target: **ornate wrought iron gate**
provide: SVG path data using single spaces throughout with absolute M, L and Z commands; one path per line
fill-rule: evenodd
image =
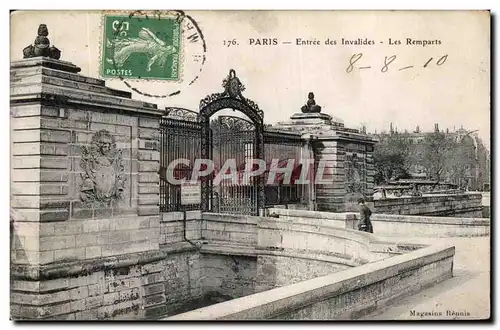
M 201 159 L 213 159 L 217 156 L 213 149 L 213 143 L 218 144 L 219 160 L 215 161 L 216 169 L 220 170 L 226 160 L 230 158 L 235 159 L 237 165 L 244 166 L 240 171 L 244 170 L 245 160 L 249 158 L 258 159 L 263 159 L 264 142 L 263 135 L 264 128 L 263 123 L 263 113 L 255 102 L 242 96 L 245 87 L 240 81 L 234 70 L 230 70 L 229 74 L 223 82 L 224 92 L 211 94 L 201 100 L 198 121 L 201 126 Z M 264 180 L 263 175 L 252 178 L 246 186 L 231 181 L 223 183 L 218 187 L 214 187 L 214 173 L 201 178 L 202 194 L 201 207 L 202 211 L 216 210 L 214 203 L 214 195 L 219 189 L 218 212 L 258 215 L 260 210 L 264 209 L 265 200 L 264 191 Z M 251 122 L 228 116 L 219 117 L 219 132 L 212 133 L 210 125 L 210 117 L 221 109 L 229 109 L 238 110 L 247 116 Z
M 217 184 L 213 186 L 213 190 L 215 199 L 214 202 L 217 211 L 222 213 L 243 214 L 258 214 L 258 190 L 254 178 L 247 176 L 245 172 L 248 160 L 253 159 L 255 143 L 255 127 L 253 123 L 241 118 L 230 116 L 221 116 L 211 122 L 213 150 L 212 154 L 216 173 L 221 174 L 226 174 L 227 178 L 222 180 Z
M 304 184 L 296 184 L 302 174 L 302 167 L 301 160 L 308 158 L 307 155 L 303 155 L 302 151 L 304 143 L 299 133 L 285 132 L 266 130 L 264 133 L 264 141 L 265 143 L 264 156 L 269 167 L 273 161 L 278 161 L 278 167 L 287 167 L 289 161 L 293 161 L 293 170 L 290 177 L 290 181 L 287 183 L 283 175 L 273 181 L 269 179 L 269 170 L 265 174 L 266 181 L 265 188 L 265 193 L 266 199 L 265 203 L 266 207 L 277 205 L 298 204 L 305 204 L 309 203 L 308 196 L 309 187 Z M 311 173 L 315 169 L 309 169 Z M 309 179 L 308 175 L 305 179 Z
M 197 120 L 197 113 L 186 109 L 178 108 L 167 108 L 167 114 L 160 121 L 160 212 L 166 212 L 199 209 L 200 205 L 195 204 L 187 205 L 181 205 L 181 185 L 168 179 L 168 170 L 172 171 L 171 175 L 177 180 L 184 179 L 190 180 L 195 160 L 201 155 L 201 127 Z M 190 161 L 190 165 L 183 164 L 179 164 L 173 168 L 168 168 L 171 163 L 179 159 L 186 159 Z M 143 134 L 149 134 L 146 130 Z
M 303 168 L 296 161 L 302 157 L 302 140 L 300 134 L 280 132 L 271 129 L 264 132 L 263 113 L 255 102 L 242 96 L 245 89 L 233 69 L 223 82 L 224 92 L 211 94 L 201 100 L 199 113 L 179 108 L 167 108 L 167 113 L 160 123 L 160 211 L 166 212 L 198 209 L 225 213 L 257 215 L 267 205 L 307 203 L 308 187 L 303 185 L 299 187 L 296 182 Z M 201 176 L 201 204 L 182 205 L 180 179 L 191 180 L 196 159 L 212 160 L 215 168 L 209 175 Z M 295 160 L 291 181 L 284 180 L 284 176 L 277 176 L 273 182 L 268 183 L 269 169 L 274 158 L 278 160 L 278 167 L 286 166 L 289 160 Z M 260 159 L 267 167 L 261 175 L 250 177 L 247 172 L 250 159 Z M 232 116 L 221 116 L 211 121 L 212 115 L 223 109 L 231 109 L 240 111 L 250 119 L 248 120 Z M 215 182 L 216 176 L 221 170 L 226 174 L 232 173 L 234 177 Z M 189 160 L 188 165 L 176 162 L 181 159 Z M 146 130 L 140 134 L 155 134 Z M 173 180 L 169 180 L 168 174 L 173 175 Z

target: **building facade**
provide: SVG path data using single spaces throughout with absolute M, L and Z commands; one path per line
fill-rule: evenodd
M 478 135 L 476 130 L 469 130 L 462 127 L 452 131 L 448 129 L 444 130 L 440 129 L 438 124 L 435 124 L 434 131 L 422 132 L 418 125 L 412 133 L 407 131 L 399 132 L 391 123 L 389 132 L 383 132 L 375 135 L 381 142 L 395 136 L 408 142 L 406 146 L 408 149 L 408 171 L 411 176 L 422 177 L 430 179 L 433 175 L 429 169 L 428 163 L 430 162 L 424 158 L 429 156 L 425 154 L 424 145 L 431 135 L 437 133 L 441 133 L 447 145 L 439 146 L 435 146 L 437 154 L 446 152 L 446 156 L 442 160 L 442 171 L 440 171 L 440 180 L 448 183 L 452 183 L 469 190 L 489 190 L 490 182 L 490 165 L 491 159 L 490 152 Z

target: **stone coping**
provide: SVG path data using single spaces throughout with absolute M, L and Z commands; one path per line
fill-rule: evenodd
M 309 260 L 314 261 L 320 261 L 353 267 L 361 265 L 353 259 L 352 256 L 328 252 L 323 251 L 311 250 L 292 249 L 288 248 L 285 250 L 277 250 L 263 249 L 257 246 L 258 255 L 287 257 L 297 259 Z
M 39 281 L 40 280 L 48 280 L 58 278 L 81 276 L 103 270 L 150 263 L 164 259 L 171 254 L 192 251 L 198 251 L 198 248 L 187 242 L 174 243 L 155 251 L 150 251 L 112 256 L 85 260 L 76 260 L 60 261 L 44 265 L 23 265 L 11 264 L 11 278 L 14 279 Z
M 315 132 L 314 135 L 316 135 L 318 141 L 327 140 L 327 141 L 334 140 L 339 140 L 357 142 L 362 142 L 368 144 L 374 144 L 379 141 L 367 134 L 349 132 L 340 130 L 336 130 L 333 126 L 332 129 L 327 131 L 323 131 L 318 133 Z
M 92 92 L 130 99 L 132 94 L 131 92 L 110 88 L 103 85 L 93 83 L 87 77 L 76 74 L 45 68 L 41 68 L 40 73 L 42 74 L 41 83 L 63 87 L 68 87 L 77 89 L 88 92 Z M 32 76 L 23 77 L 19 75 L 20 71 L 17 71 L 15 76 L 21 83 L 14 81 L 12 83 L 18 86 L 28 86 L 33 83 L 27 82 L 22 82 L 23 78 L 26 78 L 36 76 L 36 74 L 30 75 Z
M 325 113 L 318 112 L 314 113 L 304 113 L 300 112 L 302 113 L 295 113 L 290 117 L 292 120 L 295 119 L 314 119 L 318 118 L 322 119 L 331 120 L 332 118 L 332 116 Z
M 270 206 L 266 206 L 265 210 L 266 214 L 268 214 L 270 209 L 284 209 L 303 210 L 308 210 L 310 206 L 309 207 L 309 203 L 306 204 L 302 203 L 292 203 L 288 204 L 277 204 Z
M 48 100 L 65 107 L 76 106 L 96 108 L 97 107 L 102 111 L 105 109 L 111 109 L 116 111 L 140 114 L 144 114 L 152 116 L 164 116 L 164 110 L 160 110 L 149 106 L 150 103 L 99 93 L 85 92 L 71 88 L 66 88 L 58 86 L 45 84 L 41 84 L 37 91 L 33 91 L 29 93 L 17 95 L 12 93 L 10 99 L 11 103 L 23 103 L 41 100 Z
M 201 220 L 207 220 L 221 222 L 225 222 L 235 224 L 242 224 L 257 225 L 258 219 L 270 219 L 266 217 L 253 216 L 241 215 L 228 214 L 205 212 L 201 214 Z
M 280 130 L 280 128 L 276 128 L 271 126 L 272 127 L 266 127 L 264 131 L 264 139 L 268 138 L 277 137 L 286 137 L 295 140 L 302 140 L 304 135 L 303 133 L 297 132 L 292 131 Z
M 451 209 L 438 211 L 426 212 L 420 212 L 417 214 L 406 214 L 409 216 L 434 217 L 463 218 L 460 216 L 461 217 L 458 216 L 465 213 L 478 212 L 482 212 L 483 208 L 483 207 L 479 205 L 479 206 L 457 209 Z M 390 214 L 393 215 L 397 213 L 395 213 Z M 477 217 L 479 218 L 477 219 L 481 218 L 483 217 Z M 381 214 L 385 214 L 383 213 L 378 213 Z M 471 217 L 470 214 L 469 217 Z M 385 211 L 380 211 L 383 212 Z
M 411 215 L 402 215 L 380 214 L 373 214 L 371 217 L 372 222 L 373 221 L 396 222 L 415 223 L 436 224 L 455 225 L 482 226 L 491 226 L 491 219 L 487 218 L 469 218 L 447 217 L 428 216 L 422 215 L 415 216 Z
M 320 219 L 335 220 L 356 220 L 357 216 L 354 212 L 345 212 L 339 213 L 333 212 L 313 211 L 307 210 L 293 209 L 269 208 L 269 214 L 275 213 L 279 215 L 282 215 L 294 217 L 299 217 Z
M 224 241 L 210 240 L 211 241 L 201 245 L 200 252 L 206 254 L 229 255 L 247 256 L 252 257 L 257 257 L 258 253 L 254 245 L 251 246 L 242 244 L 237 244 L 233 242 Z
M 325 236 L 332 236 L 344 239 L 349 241 L 353 241 L 366 246 L 368 251 L 372 253 L 378 252 L 383 253 L 398 254 L 405 253 L 409 250 L 419 249 L 427 246 L 428 245 L 411 244 L 407 244 L 400 242 L 382 240 L 376 235 L 352 229 L 333 226 L 323 223 L 322 224 L 310 223 L 291 222 L 290 220 L 281 220 L 278 218 L 269 218 L 264 221 L 259 221 L 258 228 L 261 230 L 269 229 L 274 230 L 286 230 L 299 233 L 310 234 Z M 328 251 L 315 251 L 324 254 L 328 254 Z M 259 244 L 259 249 L 263 247 Z
M 416 223 L 437 224 L 462 225 L 468 225 L 489 226 L 492 221 L 488 218 L 470 218 L 448 217 L 429 216 L 421 215 L 404 215 L 382 214 L 372 214 L 371 220 L 375 221 L 398 222 Z M 286 209 L 272 208 L 268 212 L 285 216 L 302 218 L 306 218 L 326 220 L 358 220 L 358 214 L 351 212 L 339 213 L 302 210 Z
M 242 245 L 236 244 L 232 242 L 222 241 L 211 240 L 205 244 L 201 245 L 200 253 L 207 254 L 228 255 L 232 256 L 236 255 L 240 256 L 255 257 L 263 255 L 279 256 L 309 260 L 321 261 L 345 265 L 353 267 L 360 264 L 354 261 L 353 260 L 352 256 L 339 254 L 326 251 L 291 249 L 276 248 L 256 246 Z
M 344 229 L 355 229 L 357 221 L 356 218 L 350 220 L 340 219 L 330 219 L 320 218 L 306 217 L 286 216 L 282 215 L 278 218 L 274 218 L 284 223 L 288 223 L 292 224 L 301 225 L 322 226 L 339 228 Z
M 21 68 L 37 66 L 41 66 L 55 69 L 59 70 L 74 73 L 78 73 L 82 69 L 72 63 L 67 61 L 53 59 L 48 57 L 32 57 L 34 58 L 29 58 L 11 62 L 11 68 Z
M 313 279 L 231 300 L 167 318 L 162 320 L 174 321 L 183 320 L 244 320 L 271 319 L 289 311 L 295 310 L 375 283 L 447 258 L 455 256 L 455 246 L 447 245 L 436 245 L 410 252 L 406 254 L 385 259 Z
M 81 69 L 69 62 L 42 57 L 37 57 L 11 62 L 11 79 L 16 81 L 11 83 L 11 103 L 23 103 L 42 100 L 67 106 L 71 105 L 87 107 L 95 107 L 142 114 L 150 116 L 163 116 L 166 111 L 158 109 L 156 104 L 139 100 L 131 99 L 131 93 L 106 87 L 103 80 L 87 77 L 77 74 Z M 23 78 L 32 76 L 43 77 L 42 82 L 23 84 Z M 86 87 L 74 88 L 74 83 L 95 86 L 95 88 Z M 15 79 L 18 72 L 20 79 Z
M 451 200 L 449 201 L 460 199 L 481 199 L 482 195 L 479 193 L 459 193 L 455 194 L 447 194 L 422 196 L 408 197 L 394 197 L 382 199 L 377 199 L 373 201 L 380 205 L 387 204 L 394 204 L 395 201 L 402 201 L 409 204 L 412 203 L 421 203 L 424 201 L 443 201 L 445 196 L 447 200 Z
M 15 75 L 11 79 L 13 80 L 12 84 L 18 84 L 21 78 L 30 77 L 38 75 L 48 78 L 57 78 L 64 81 L 72 81 L 76 83 L 79 83 L 105 88 L 105 82 L 102 80 L 96 78 L 84 76 L 76 73 L 54 69 L 49 67 L 40 66 L 38 67 L 21 67 L 15 68 L 11 67 L 12 71 L 14 68 Z M 132 94 L 128 92 L 122 92 L 126 93 Z
M 173 211 L 171 212 L 161 212 L 160 215 L 160 222 L 184 221 L 184 212 L 180 211 Z M 202 218 L 201 216 L 202 212 L 198 210 L 193 210 L 189 211 L 186 211 L 186 221 L 201 220 Z

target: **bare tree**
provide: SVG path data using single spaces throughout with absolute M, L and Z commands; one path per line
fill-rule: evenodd
M 433 133 L 426 135 L 423 142 L 422 164 L 426 170 L 428 179 L 435 180 L 434 186 L 438 185 L 447 166 L 450 155 L 456 147 L 456 144 L 453 138 L 442 132 L 433 132 Z
M 411 168 L 411 141 L 406 134 L 381 134 L 379 137 L 379 143 L 375 144 L 374 154 L 375 178 L 375 184 L 387 183 L 391 180 L 408 176 L 409 169 Z

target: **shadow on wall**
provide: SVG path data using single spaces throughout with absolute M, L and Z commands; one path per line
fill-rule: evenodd
M 21 238 L 16 232 L 16 223 L 15 219 L 20 219 L 17 211 L 11 208 L 10 211 L 10 265 L 13 261 L 17 261 L 17 263 L 28 263 L 28 256 L 24 248 L 24 245 Z
M 228 295 L 224 295 L 217 292 L 208 292 L 202 298 L 195 299 L 184 305 L 178 308 L 171 311 L 168 315 L 175 315 L 187 312 L 212 305 L 231 300 L 237 298 Z
M 265 258 L 259 255 L 257 262 L 257 267 L 256 288 L 255 292 L 259 292 L 269 290 L 275 288 L 277 285 L 277 280 L 278 274 L 277 267 L 278 267 L 276 258 Z

